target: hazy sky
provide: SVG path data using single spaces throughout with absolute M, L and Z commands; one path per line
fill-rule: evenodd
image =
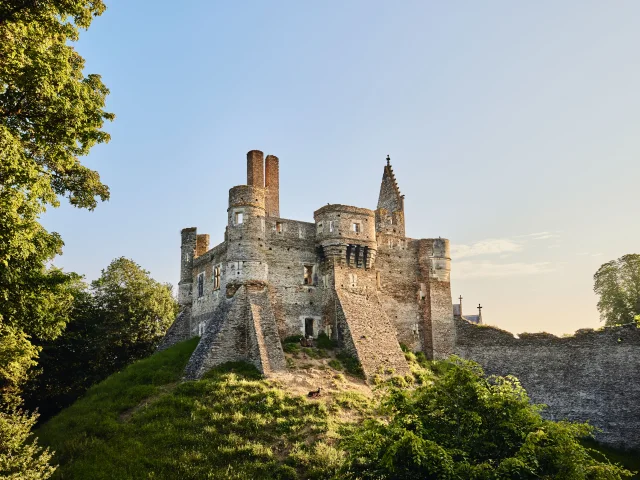
M 627 253 L 640 253 L 640 187 L 640 1 L 596 1 L 309 2 L 113 1 L 76 46 L 86 60 L 86 73 L 99 73 L 111 91 L 107 106 L 118 118 L 107 126 L 113 141 L 94 149 L 85 163 L 99 171 L 111 190 L 111 200 L 90 213 L 66 206 L 46 213 L 45 227 L 60 233 L 67 244 L 57 264 L 95 279 L 115 256 L 131 257 L 161 281 L 178 284 L 181 228 L 192 226 L 211 235 L 212 246 L 223 240 L 229 187 L 246 182 L 246 152 L 255 148 L 280 157 L 281 216 L 313 222 L 313 211 L 329 202 L 375 208 L 386 155 L 390 155 L 406 205 L 407 236 L 417 238 L 444 236 L 452 241 L 452 293 L 463 296 L 466 313 L 482 301 L 484 321 L 515 332 L 545 330 L 556 334 L 600 325 L 591 278 L 601 264 Z

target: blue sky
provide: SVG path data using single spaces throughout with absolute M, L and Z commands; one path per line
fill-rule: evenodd
M 570 332 L 578 328 L 600 326 L 591 277 L 602 263 L 628 253 L 639 253 L 638 191 L 640 139 L 640 3 L 631 1 L 449 2 L 228 2 L 108 1 L 108 10 L 83 34 L 77 48 L 86 59 L 86 73 L 99 73 L 111 91 L 107 106 L 117 119 L 106 127 L 113 141 L 95 148 L 85 160 L 111 188 L 111 199 L 90 213 L 66 206 L 46 212 L 44 226 L 61 234 L 67 246 L 56 264 L 95 279 L 115 256 L 131 257 L 160 281 L 178 283 L 180 228 L 191 226 L 211 235 L 213 245 L 223 239 L 228 188 L 245 182 L 246 152 L 254 148 L 280 157 L 281 216 L 312 222 L 314 210 L 329 202 L 375 208 L 385 157 L 389 153 L 402 192 L 406 195 L 407 236 L 417 238 L 444 236 L 453 242 L 452 292 L 464 295 L 465 312 L 482 301 L 484 321 L 512 331 Z

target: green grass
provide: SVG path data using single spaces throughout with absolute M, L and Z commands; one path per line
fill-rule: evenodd
M 210 372 L 201 381 L 177 383 L 197 340 L 192 340 L 156 354 L 131 366 L 90 389 L 84 397 L 40 428 L 37 433 L 42 444 L 49 446 L 56 452 L 54 460 L 60 464 L 54 479 L 124 479 L 307 478 L 323 478 L 341 463 L 342 453 L 330 445 L 330 419 L 324 404 L 289 395 L 266 382 L 252 366 L 240 363 L 225 365 Z

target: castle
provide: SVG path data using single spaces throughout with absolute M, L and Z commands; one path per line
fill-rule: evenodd
M 187 378 L 198 378 L 211 367 L 227 361 L 246 360 L 266 374 L 287 368 L 280 340 L 293 335 L 317 337 L 322 332 L 338 342 L 341 347 L 359 360 L 367 377 L 379 371 L 409 373 L 400 343 L 415 351 L 423 351 L 430 358 L 443 358 L 453 353 L 455 333 L 450 286 L 449 241 L 441 238 L 416 240 L 405 237 L 404 202 L 388 157 L 384 168 L 376 210 L 338 204 L 327 204 L 314 212 L 314 223 L 281 218 L 279 204 L 279 158 L 254 150 L 247 153 L 247 184 L 229 189 L 228 220 L 223 242 L 210 249 L 208 234 L 198 234 L 196 228 L 182 229 L 181 268 L 178 298 L 183 310 L 165 339 L 165 346 L 181 339 L 199 335 L 201 340 L 187 368 Z
M 478 362 L 488 374 L 517 376 L 534 402 L 549 405 L 543 415 L 554 420 L 588 421 L 599 429 L 597 440 L 615 447 L 640 449 L 640 382 L 636 379 L 640 366 L 640 329 L 633 324 L 596 330 L 582 329 L 572 336 L 558 337 L 545 333 L 518 335 L 483 325 L 480 304 L 477 315 L 463 315 L 462 303 L 451 305 L 449 240 L 443 239 L 412 239 L 405 237 L 404 202 L 387 156 L 376 210 L 336 204 L 327 205 L 314 212 L 315 223 L 280 218 L 279 206 L 279 158 L 251 150 L 247 155 L 247 185 L 234 186 L 229 192 L 228 222 L 223 243 L 209 249 L 209 235 L 197 233 L 196 228 L 182 229 L 181 268 L 178 297 L 182 309 L 159 348 L 199 335 L 200 340 L 185 369 L 186 379 L 197 379 L 214 366 L 229 361 L 247 360 L 265 374 L 287 369 L 281 341 L 292 334 L 316 337 L 324 332 L 360 362 L 367 378 L 379 373 L 409 374 L 400 344 L 436 359 L 454 354 Z

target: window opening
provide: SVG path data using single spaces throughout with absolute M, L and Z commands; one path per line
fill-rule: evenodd
M 352 228 L 353 232 L 358 233 L 360 233 L 360 224 L 355 222 L 352 224 Z
M 305 318 L 305 337 L 313 337 L 314 335 L 314 319 L 312 318 Z
M 360 262 L 361 258 L 360 251 L 361 253 L 361 248 L 358 244 L 355 249 L 355 262 L 356 268 L 360 268 L 361 267 L 361 263 Z
M 236 212 L 235 215 L 235 224 L 238 225 L 242 224 L 243 222 L 243 216 L 244 216 L 242 212 Z
M 331 221 L 329 223 L 329 232 L 333 232 L 334 230 L 334 223 L 335 222 Z
M 352 245 L 348 245 L 347 248 L 346 253 L 346 257 L 347 265 L 350 265 L 351 259 Z
M 261 231 L 264 232 L 265 232 L 265 218 L 261 218 Z
M 380 290 L 381 288 L 381 274 L 378 270 L 376 273 L 376 281 L 377 289 Z
M 313 265 L 305 265 L 304 268 L 304 279 L 303 284 L 306 285 L 312 285 L 313 283 Z
M 218 265 L 214 267 L 213 274 L 213 286 L 214 290 L 216 290 L 220 288 L 220 272 L 221 268 L 220 265 Z
M 199 275 L 198 273 L 197 281 L 198 297 L 202 297 L 204 294 L 204 273 L 200 273 Z
M 276 222 L 276 232 L 278 233 L 282 233 L 283 231 L 283 226 L 282 222 Z
M 365 246 L 363 250 L 363 268 L 367 269 L 368 251 L 368 247 Z

